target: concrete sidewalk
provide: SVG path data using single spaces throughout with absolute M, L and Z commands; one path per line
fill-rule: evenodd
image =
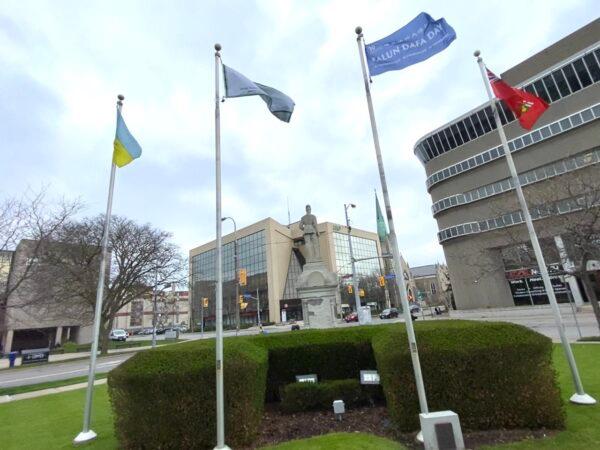
M 87 382 L 83 382 L 64 386 L 60 387 L 38 390 L 30 392 L 12 395 L 8 395 L 0 396 L 0 404 L 21 400 L 29 399 L 48 395 L 55 394 L 86 388 L 87 386 Z M 106 384 L 107 380 L 106 377 L 102 379 L 95 380 L 94 385 L 99 385 Z

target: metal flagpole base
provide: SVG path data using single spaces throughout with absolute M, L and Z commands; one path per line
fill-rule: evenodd
M 417 442 L 424 443 L 424 439 L 423 434 L 421 429 L 416 436 L 415 438 Z
M 97 434 L 92 430 L 88 430 L 87 432 L 83 432 L 83 431 L 78 434 L 73 441 L 73 444 L 78 445 L 78 444 L 82 444 L 93 440 L 97 437 Z
M 574 393 L 570 398 L 570 402 L 577 404 L 584 405 L 593 405 L 597 403 L 597 402 L 594 398 L 587 394 L 580 394 Z

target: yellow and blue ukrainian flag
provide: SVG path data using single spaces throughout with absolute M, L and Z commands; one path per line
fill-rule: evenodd
M 122 167 L 128 164 L 135 159 L 140 157 L 142 152 L 141 147 L 129 131 L 126 125 L 119 109 L 117 109 L 117 121 L 116 134 L 114 142 L 113 163 L 120 167 Z

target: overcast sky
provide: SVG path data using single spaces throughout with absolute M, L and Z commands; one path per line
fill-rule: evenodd
M 234 216 L 240 228 L 268 216 L 286 224 L 288 198 L 293 222 L 300 218 L 309 202 L 319 221 L 344 222 L 343 203 L 357 203 L 351 217 L 356 227 L 376 231 L 374 189 L 380 190 L 354 29 L 361 24 L 367 43 L 389 35 L 424 10 L 437 19 L 444 16 L 458 36 L 447 50 L 416 66 L 374 77 L 372 91 L 401 251 L 412 267 L 445 260 L 436 236 L 437 226 L 430 212 L 431 200 L 426 191 L 424 170 L 412 151 L 417 138 L 485 101 L 485 93 L 472 52 L 479 47 L 490 68 L 498 74 L 596 18 L 596 0 L 545 1 L 312 1 L 19 1 L 1 0 L 0 11 L 0 199 L 47 184 L 52 195 L 84 200 L 87 216 L 104 212 L 114 134 L 116 94 L 126 96 L 123 114 L 129 128 L 143 147 L 143 157 L 118 171 L 113 212 L 169 230 L 186 255 L 189 249 L 214 238 L 214 42 L 221 42 L 223 61 L 253 80 L 282 90 L 296 101 L 296 109 L 289 125 L 274 118 L 258 96 L 222 102 L 223 214 Z

